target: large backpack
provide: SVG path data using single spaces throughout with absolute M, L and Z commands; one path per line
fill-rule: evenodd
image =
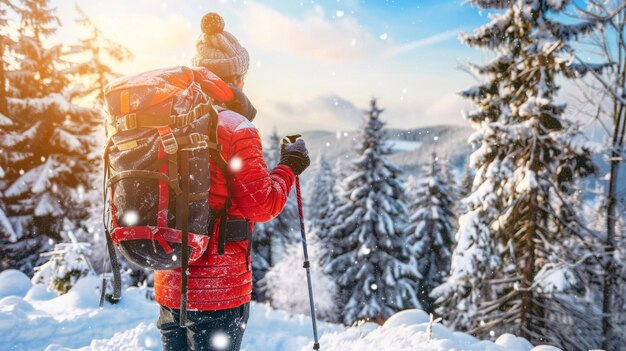
M 118 79 L 105 87 L 105 97 L 108 113 L 106 124 L 107 141 L 104 153 L 105 183 L 105 231 L 114 279 L 113 299 L 119 299 L 121 294 L 119 267 L 114 248 L 114 244 L 127 260 L 142 267 L 158 270 L 181 268 L 181 326 L 184 322 L 187 303 L 187 262 L 197 260 L 206 251 L 215 219 L 222 216 L 223 220 L 230 205 L 230 197 L 226 202 L 226 206 L 217 213 L 211 213 L 208 201 L 210 178 L 209 164 L 211 157 L 230 180 L 228 169 L 217 138 L 218 113 L 213 103 L 227 101 L 233 97 L 227 84 L 205 68 L 175 67 L 156 70 Z M 220 251 L 223 255 L 223 240 L 220 240 Z

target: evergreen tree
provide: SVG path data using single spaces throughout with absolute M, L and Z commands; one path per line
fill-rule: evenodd
M 420 186 L 420 183 L 418 179 L 412 175 L 409 175 L 406 182 L 405 186 L 407 194 L 415 194 L 418 190 Z
M 417 282 L 417 292 L 420 303 L 423 309 L 430 313 L 434 312 L 433 305 L 433 300 L 430 296 L 431 290 L 444 282 L 450 268 L 450 260 L 454 242 L 453 233 L 453 224 L 456 219 L 453 210 L 454 204 L 452 192 L 454 188 L 449 185 L 449 178 L 441 167 L 434 153 L 430 168 L 423 173 L 422 180 L 413 195 L 414 199 L 409 210 L 411 214 L 406 230 L 410 250 L 420 276 Z
M 357 150 L 357 159 L 352 163 L 351 174 L 343 182 L 341 186 L 342 205 L 336 210 L 333 221 L 334 225 L 326 240 L 333 250 L 325 267 L 326 272 L 334 276 L 338 284 L 339 302 L 344 322 L 350 324 L 360 319 L 367 319 L 381 322 L 399 310 L 419 306 L 415 290 L 414 283 L 418 275 L 415 267 L 411 265 L 403 231 L 403 226 L 406 220 L 407 210 L 403 201 L 404 189 L 399 179 L 400 170 L 384 158 L 391 153 L 384 143 L 384 124 L 379 117 L 382 111 L 376 104 L 376 100 L 372 100 L 361 135 L 360 145 Z
M 336 211 L 346 203 L 345 198 L 345 194 L 342 188 L 341 181 L 347 177 L 345 163 L 340 159 L 335 162 L 334 170 L 330 170 L 333 178 L 332 182 L 324 182 L 327 188 L 321 188 L 320 192 L 325 191 L 329 191 L 328 200 L 330 205 L 326 214 L 325 220 L 320 220 L 316 226 L 313 226 L 313 232 L 322 240 L 319 260 L 322 267 L 326 267 L 332 259 L 335 252 L 341 252 L 335 245 L 334 241 L 338 239 L 333 237 L 332 233 L 336 223 L 344 222 L 343 213 Z M 334 322 L 342 323 L 342 318 L 338 315 Z
M 297 203 L 293 193 L 289 196 L 288 201 L 283 210 L 277 217 L 265 223 L 260 223 L 256 224 L 252 245 L 253 258 L 252 262 L 254 290 L 253 291 L 253 297 L 256 301 L 263 302 L 267 300 L 264 290 L 259 287 L 257 283 L 264 277 L 270 267 L 274 266 L 277 260 L 281 258 L 276 256 L 281 254 L 289 244 L 293 243 L 299 238 L 297 221 L 298 216 L 297 209 Z M 280 160 L 280 138 L 275 128 L 270 138 L 269 148 L 264 151 L 265 162 L 270 169 L 276 166 Z
M 318 171 L 314 178 L 310 196 L 308 197 L 310 200 L 308 208 L 310 209 L 307 216 L 310 221 L 311 226 L 316 231 L 319 238 L 323 241 L 333 223 L 330 222 L 336 206 L 337 202 L 335 191 L 337 177 L 334 173 L 332 168 L 323 155 L 321 155 L 316 163 L 318 164 Z
M 449 159 L 440 160 L 435 154 L 436 161 L 441 165 L 443 176 L 446 180 L 447 185 L 448 189 L 448 196 L 452 204 L 451 208 L 453 213 L 458 215 L 459 213 L 463 213 L 465 209 L 460 201 L 461 193 L 463 190 L 459 184 L 458 184 L 454 170 L 454 163 Z M 456 219 L 450 223 L 452 223 L 453 232 L 455 232 L 458 228 Z
M 75 5 L 78 16 L 77 22 L 87 30 L 89 35 L 80 39 L 80 44 L 74 48 L 79 52 L 89 54 L 89 59 L 80 65 L 76 65 L 76 70 L 82 75 L 86 75 L 93 76 L 90 93 L 97 92 L 97 97 L 96 101 L 101 105 L 104 101 L 104 88 L 112 78 L 119 75 L 110 68 L 109 62 L 122 62 L 133 58 L 133 54 L 129 49 L 118 43 L 108 38 L 105 33 L 100 30 L 83 10 L 77 4 Z
M 6 73 L 8 68 L 7 65 L 7 59 L 11 50 L 14 48 L 15 42 L 5 31 L 9 23 L 9 10 L 14 8 L 12 4 L 9 0 L 0 0 L 0 127 L 2 131 L 12 126 L 13 122 L 7 115 L 9 114 L 8 110 L 7 97 L 8 90 Z M 8 238 L 8 240 L 16 240 L 16 235 L 12 225 L 9 220 L 6 214 L 6 207 L 3 200 L 3 195 L 0 193 L 0 238 Z M 6 165 L 0 163 L 0 189 L 6 188 L 5 172 L 4 168 Z M 0 145 L 0 158 L 5 156 L 9 149 Z M 0 259 L 0 268 L 8 264 L 5 257 Z
M 15 232 L 15 236 L 3 236 L 0 240 L 0 256 L 4 257 L 2 269 L 15 267 L 30 275 L 39 260 L 39 253 L 48 250 L 54 242 L 62 240 L 62 233 L 78 228 L 86 215 L 85 208 L 77 204 L 89 183 L 89 176 L 92 169 L 87 156 L 94 146 L 90 139 L 94 126 L 100 123 L 98 110 L 77 106 L 72 100 L 82 93 L 72 82 L 73 65 L 65 58 L 69 52 L 61 45 L 47 45 L 44 41 L 56 32 L 60 22 L 47 0 L 23 0 L 17 11 L 21 24 L 12 59 L 16 64 L 14 70 L 6 72 L 10 88 L 7 103 L 11 123 L 0 137 L 0 147 L 5 150 L 0 157 L 0 166 L 4 171 L 3 191 L 6 205 L 6 214 Z
M 492 330 L 497 334 L 514 331 L 532 342 L 548 342 L 569 350 L 592 348 L 594 341 L 588 338 L 594 331 L 594 310 L 584 298 L 585 272 L 581 271 L 585 265 L 575 264 L 581 258 L 570 248 L 583 247 L 581 231 L 577 216 L 568 202 L 573 182 L 593 170 L 589 149 L 583 142 L 575 125 L 564 117 L 565 105 L 555 103 L 554 98 L 558 90 L 555 80 L 558 75 L 575 76 L 568 66 L 570 62 L 568 41 L 591 29 L 594 24 L 562 24 L 556 19 L 565 9 L 570 1 L 490 1 L 474 0 L 470 2 L 482 9 L 494 9 L 502 12 L 493 15 L 490 23 L 481 27 L 472 34 L 462 34 L 462 40 L 471 47 L 494 50 L 497 57 L 490 63 L 470 67 L 485 78 L 485 83 L 465 91 L 461 95 L 472 100 L 479 108 L 466 116 L 478 131 L 469 139 L 480 147 L 471 155 L 471 164 L 477 170 L 474 192 L 466 198 L 469 212 L 460 217 L 460 227 L 456 237 L 458 243 L 453 255 L 450 279 L 432 293 L 442 302 L 442 312 L 451 324 L 461 322 L 473 332 L 483 336 Z
M 113 79 L 120 75 L 109 64 L 132 59 L 133 55 L 129 49 L 107 37 L 106 32 L 105 34 L 76 3 L 75 8 L 78 14 L 77 23 L 85 29 L 87 34 L 79 39 L 79 43 L 71 47 L 72 52 L 80 53 L 85 59 L 72 67 L 73 71 L 79 74 L 90 83 L 83 93 L 93 99 L 95 105 L 101 112 L 100 121 L 104 121 L 104 87 Z M 102 226 L 102 215 L 104 208 L 102 201 L 102 170 L 103 166 L 101 150 L 103 149 L 105 140 L 104 124 L 100 123 L 93 133 L 92 140 L 96 142 L 89 156 L 91 167 L 91 186 L 84 195 L 84 204 L 88 211 L 88 215 L 75 234 L 82 241 L 89 242 L 93 249 L 90 257 L 96 269 L 100 270 L 106 268 L 99 266 L 105 262 L 105 258 L 108 254 L 105 247 L 106 243 Z M 151 281 L 152 271 L 140 268 L 127 262 L 121 257 L 121 265 L 125 271 L 131 270 L 127 280 L 132 285 L 139 285 L 147 279 Z
M 323 318 L 330 322 L 340 323 L 342 320 L 337 312 L 336 303 L 336 284 L 329 274 L 322 269 L 328 261 L 334 250 L 333 244 L 329 244 L 329 233 L 334 225 L 334 216 L 336 209 L 339 205 L 339 200 L 337 194 L 338 179 L 336 171 L 341 173 L 339 160 L 334 170 L 327 161 L 325 157 L 321 155 L 316 162 L 318 170 L 312 183 L 309 206 L 309 211 L 305 213 L 309 219 L 309 227 L 307 231 L 307 237 L 310 233 L 315 246 L 315 252 L 310 251 L 309 255 L 312 259 L 316 268 L 312 271 L 321 270 L 317 273 L 322 281 L 324 294 L 328 300 L 324 304 Z M 314 287 L 318 286 L 317 279 L 313 279 L 316 283 Z M 285 263 L 281 262 L 280 264 L 286 267 Z M 307 242 L 312 242 L 309 238 Z
M 464 168 L 463 177 L 461 181 L 460 189 L 460 193 L 459 194 L 461 198 L 465 198 L 466 197 L 473 192 L 473 183 L 475 176 L 475 174 L 472 168 L 466 163 Z
M 11 122 L 6 115 L 8 115 L 7 92 L 7 81 L 6 72 L 8 68 L 6 59 L 9 53 L 15 45 L 13 38 L 11 38 L 9 34 L 4 32 L 9 22 L 9 10 L 14 8 L 10 0 L 0 0 L 0 30 L 0 55 L 0 126 L 5 126 L 2 124 L 7 123 L 11 124 Z
M 475 173 L 473 169 L 469 164 L 470 163 L 466 161 L 464 164 L 464 168 L 462 178 L 458 188 L 458 198 L 456 201 L 458 205 L 457 213 L 460 215 L 467 212 L 467 208 L 462 200 L 459 199 L 463 199 L 470 195 L 473 191 L 473 182 L 475 177 Z
M 78 242 L 76 238 L 70 234 L 68 243 L 64 243 L 56 244 L 53 251 L 41 254 L 43 257 L 47 257 L 48 261 L 35 269 L 35 273 L 32 279 L 33 283 L 47 285 L 50 290 L 63 294 L 67 293 L 72 287 L 76 285 L 77 281 L 85 276 L 95 274 L 88 258 L 91 249 L 89 244 Z
M 309 315 L 310 311 L 308 290 L 306 288 L 307 284 L 306 271 L 302 269 L 303 257 L 302 245 L 298 242 L 289 245 L 283 258 L 272 267 L 268 271 L 264 278 L 260 281 L 260 285 L 268 298 L 272 303 L 273 307 L 293 313 Z M 335 322 L 337 318 L 335 298 L 336 285 L 334 280 L 322 270 L 320 264 L 315 260 L 311 260 L 311 276 L 313 283 L 313 293 L 315 297 L 316 316 L 327 321 Z M 314 231 L 309 231 L 307 235 L 308 251 L 311 258 L 320 257 L 322 251 L 321 242 Z

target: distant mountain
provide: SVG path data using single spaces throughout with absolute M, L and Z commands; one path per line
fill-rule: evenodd
M 390 161 L 401 168 L 404 172 L 403 178 L 409 175 L 420 175 L 420 166 L 429 164 L 434 150 L 444 162 L 451 162 L 454 166 L 458 178 L 472 148 L 466 142 L 473 129 L 468 127 L 441 125 L 437 126 L 409 129 L 387 129 L 387 141 L 393 150 L 393 154 L 389 156 Z M 352 131 L 348 132 L 311 131 L 302 133 L 314 164 L 301 177 L 305 200 L 310 197 L 312 182 L 318 170 L 314 162 L 320 155 L 324 155 L 331 165 L 335 165 L 339 159 L 344 167 L 350 167 L 350 161 L 356 157 L 355 147 L 359 139 L 358 132 Z
M 393 150 L 393 154 L 389 156 L 390 160 L 404 171 L 403 177 L 420 174 L 420 167 L 429 163 L 434 151 L 442 159 L 453 164 L 458 181 L 472 149 L 467 140 L 473 131 L 472 127 L 442 125 L 411 129 L 387 129 L 388 142 Z M 356 155 L 354 149 L 359 139 L 358 132 L 353 131 L 347 132 L 312 131 L 303 133 L 303 137 L 311 154 L 313 161 L 322 153 L 333 166 L 339 160 L 344 160 L 345 167 L 349 167 L 350 160 L 354 159 Z M 605 177 L 608 171 L 607 159 L 605 155 L 594 155 L 594 161 L 598 167 L 598 178 L 592 177 L 585 178 L 581 183 L 584 197 L 589 200 L 593 200 L 593 190 L 597 182 L 606 187 Z M 618 193 L 621 201 L 626 207 L 626 163 L 620 169 L 618 185 Z M 313 166 L 302 175 L 303 193 L 308 197 L 311 190 L 311 181 L 318 170 Z
M 387 140 L 394 153 L 388 158 L 408 174 L 413 174 L 419 171 L 420 166 L 430 162 L 432 152 L 436 152 L 441 159 L 448 160 L 454 164 L 455 168 L 462 168 L 465 160 L 471 151 L 471 147 L 467 144 L 467 140 L 472 131 L 469 127 L 441 125 L 437 126 L 409 129 L 387 129 Z M 352 160 L 355 155 L 354 149 L 359 139 L 358 132 L 352 131 L 329 132 L 325 131 L 303 132 L 303 137 L 306 142 L 313 159 L 322 154 L 333 164 L 339 159 Z

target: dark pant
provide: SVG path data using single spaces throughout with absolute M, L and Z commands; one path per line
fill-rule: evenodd
M 187 311 L 187 328 L 181 328 L 179 323 L 180 310 L 161 306 L 157 327 L 162 333 L 163 351 L 183 351 L 188 350 L 201 351 L 239 351 L 249 314 L 249 302 L 239 307 L 231 309 L 212 311 Z

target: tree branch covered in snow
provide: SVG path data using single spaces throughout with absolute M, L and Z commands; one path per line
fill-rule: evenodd
M 594 347 L 597 336 L 597 309 L 583 296 L 589 269 L 586 264 L 564 264 L 587 257 L 580 243 L 587 235 L 577 215 L 569 205 L 576 179 L 593 173 L 595 169 L 590 157 L 597 148 L 582 137 L 577 125 L 564 116 L 567 107 L 554 101 L 557 93 L 556 76 L 572 77 L 570 66 L 572 59 L 569 41 L 591 33 L 598 24 L 596 20 L 566 25 L 554 19 L 568 7 L 569 1 L 534 0 L 492 4 L 488 2 L 474 2 L 483 7 L 502 11 L 490 16 L 492 21 L 470 34 L 464 34 L 461 39 L 471 47 L 486 48 L 496 53 L 496 58 L 484 66 L 472 65 L 474 72 L 483 76 L 484 82 L 461 93 L 478 107 L 466 115 L 477 131 L 469 140 L 476 146 L 469 163 L 476 171 L 471 193 L 463 200 L 469 211 L 460 217 L 456 248 L 453 255 L 450 279 L 432 292 L 440 305 L 439 311 L 450 325 L 464 328 L 485 336 L 491 331 L 513 330 L 532 341 L 547 340 L 566 349 L 584 349 Z

